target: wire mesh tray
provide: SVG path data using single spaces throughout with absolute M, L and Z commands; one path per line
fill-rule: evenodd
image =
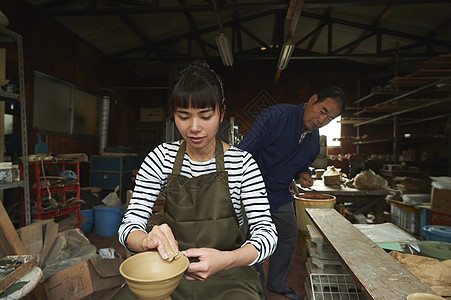
M 355 282 L 352 277 L 348 274 L 310 274 L 309 278 L 311 291 L 307 292 L 311 295 L 311 299 L 318 300 L 333 300 L 337 299 L 344 300 L 365 300 L 366 298 L 362 292 L 357 286 Z

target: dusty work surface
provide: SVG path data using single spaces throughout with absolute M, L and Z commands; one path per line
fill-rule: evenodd
M 333 209 L 306 209 L 307 213 L 311 218 L 313 222 L 320 232 L 329 243 L 345 266 L 354 278 L 368 299 L 405 300 L 410 293 L 425 293 L 436 294 L 433 290 L 414 275 L 343 217 L 338 212 Z

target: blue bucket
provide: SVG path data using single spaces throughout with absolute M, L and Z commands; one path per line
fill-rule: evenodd
M 451 241 L 451 227 L 449 226 L 435 225 L 424 225 L 421 230 L 422 236 L 425 240 L 430 241 L 436 241 L 450 243 Z
M 117 235 L 118 229 L 122 220 L 125 208 L 121 207 L 94 206 L 95 214 L 95 231 L 97 235 L 102 236 L 112 236 Z
M 81 230 L 82 230 L 84 234 L 89 233 L 93 230 L 94 222 L 94 209 L 83 209 L 79 212 L 88 219 L 86 223 L 81 224 Z

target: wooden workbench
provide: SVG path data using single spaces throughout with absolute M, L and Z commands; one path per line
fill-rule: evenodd
M 307 213 L 319 231 L 332 247 L 345 267 L 347 269 L 368 299 L 385 300 L 405 300 L 409 294 L 416 293 L 425 293 L 436 294 L 433 290 L 409 271 L 402 265 L 343 217 L 338 212 L 333 209 L 306 209 Z
M 375 213 L 375 223 L 383 223 L 383 211 L 386 204 L 385 197 L 391 193 L 390 189 L 365 190 L 361 190 L 354 188 L 346 187 L 343 185 L 324 185 L 323 180 L 314 180 L 314 184 L 311 188 L 316 192 L 318 192 L 333 195 L 336 197 L 336 203 L 344 203 L 349 202 L 355 204 L 365 204 L 362 208 L 358 209 L 355 214 L 361 213 L 363 214 L 372 211 Z M 309 190 L 305 188 L 305 192 L 309 192 Z M 301 189 L 301 187 L 298 183 L 298 188 Z

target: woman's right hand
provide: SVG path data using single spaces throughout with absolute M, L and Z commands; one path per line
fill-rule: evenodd
M 167 259 L 171 253 L 168 253 L 167 246 L 168 245 L 171 247 L 175 254 L 179 253 L 178 245 L 177 241 L 176 241 L 171 229 L 166 223 L 161 225 L 157 225 L 153 226 L 152 230 L 144 237 L 141 244 L 144 250 L 144 251 L 156 248 L 160 254 L 163 259 Z

